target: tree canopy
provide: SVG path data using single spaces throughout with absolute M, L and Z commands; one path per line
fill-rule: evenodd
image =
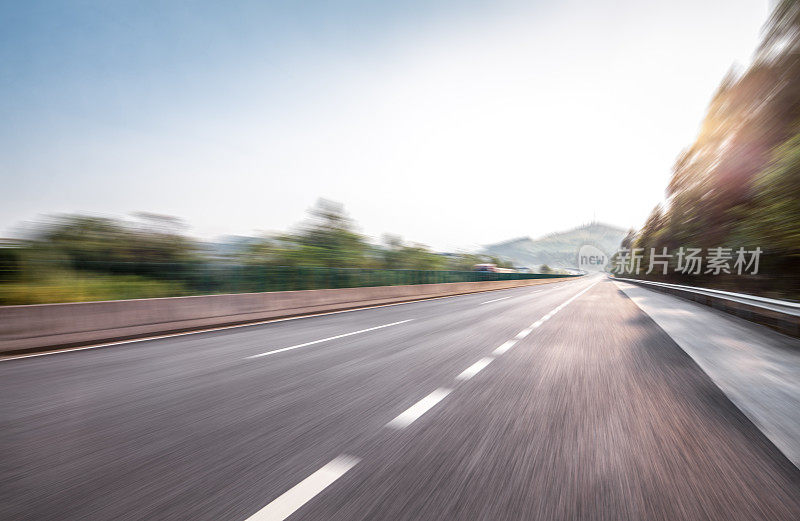
M 681 153 L 675 164 L 665 203 L 656 207 L 642 228 L 629 242 L 631 247 L 644 248 L 645 263 L 651 248 L 667 247 L 671 251 L 688 246 L 706 249 L 723 246 L 752 248 L 759 247 L 763 250 L 761 275 L 751 280 L 726 280 L 718 278 L 705 282 L 749 287 L 796 298 L 800 293 L 800 126 L 800 1 L 782 0 L 776 6 L 764 29 L 764 36 L 750 67 L 740 73 L 731 72 L 725 77 L 710 104 L 697 139 Z

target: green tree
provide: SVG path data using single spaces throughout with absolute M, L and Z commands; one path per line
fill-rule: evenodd
M 153 214 L 137 214 L 138 220 L 124 221 L 103 217 L 80 215 L 54 215 L 33 229 L 30 248 L 41 258 L 62 259 L 73 263 L 76 267 L 90 269 L 101 269 L 114 263 L 128 263 L 132 265 L 159 263 L 181 263 L 198 259 L 198 245 L 182 233 L 183 225 L 177 218 Z
M 716 247 L 760 247 L 764 252 L 758 277 L 692 277 L 690 282 L 797 297 L 800 293 L 800 272 L 795 268 L 800 247 L 800 140 L 797 133 L 800 122 L 800 2 L 796 0 L 781 0 L 776 5 L 764 29 L 764 36 L 751 66 L 741 73 L 731 72 L 725 77 L 712 99 L 697 138 L 677 159 L 667 191 L 665 204 L 654 209 L 644 226 L 635 236 L 629 238 L 627 247 L 644 247 L 643 266 L 651 249 L 667 247 L 673 254 L 680 246 L 706 249 Z M 689 282 L 686 277 L 672 273 L 672 278 L 680 282 Z
M 419 244 L 405 244 L 399 236 L 391 235 L 388 234 L 384 236 L 384 245 L 382 251 L 382 267 L 389 269 L 401 269 L 434 270 L 444 269 L 449 261 L 443 256 L 432 252 L 427 246 Z
M 371 253 L 372 249 L 364 237 L 356 231 L 354 224 L 345 212 L 341 204 L 321 198 L 309 211 L 309 216 L 300 226 L 296 232 L 264 237 L 249 248 L 246 256 L 249 262 L 256 262 L 287 266 L 348 267 L 367 267 L 374 264 Z

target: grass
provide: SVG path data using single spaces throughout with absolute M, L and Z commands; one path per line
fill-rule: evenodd
M 0 282 L 0 305 L 17 305 L 130 299 L 180 296 L 189 294 L 181 283 L 160 281 L 132 275 L 112 275 L 87 272 L 78 272 L 66 270 L 60 270 L 47 273 L 31 281 Z

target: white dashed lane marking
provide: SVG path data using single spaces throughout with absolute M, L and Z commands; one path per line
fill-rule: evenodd
M 422 399 L 388 423 L 387 427 L 398 429 L 404 428 L 408 426 L 443 399 L 453 390 L 440 387 Z
M 333 460 L 281 495 L 252 516 L 246 521 L 282 521 L 288 517 L 347 472 L 359 462 L 359 458 L 343 455 Z M 407 427 L 451 393 L 453 389 L 439 388 L 423 398 L 385 425 L 390 428 L 399 429 Z M 500 356 L 513 347 L 519 339 L 524 338 L 550 318 L 594 286 L 593 283 L 551 311 L 528 327 L 519 332 L 514 339 L 505 342 L 493 351 L 493 355 Z M 271 351 L 248 357 L 254 358 L 358 334 L 408 322 L 409 320 L 402 321 L 344 334 Z M 463 381 L 471 378 L 496 359 L 490 356 L 480 359 L 457 376 L 456 380 Z
M 531 328 L 526 328 L 518 333 L 515 338 L 518 339 L 522 339 L 526 337 L 532 330 Z
M 491 357 L 482 358 L 472 365 L 466 369 L 456 377 L 456 380 L 467 380 L 471 378 L 491 363 L 495 359 Z
M 499 356 L 503 354 L 513 347 L 516 343 L 516 340 L 509 340 L 504 343 L 495 349 L 492 353 L 494 355 Z
M 278 497 L 245 521 L 280 521 L 284 520 L 343 475 L 359 462 L 358 458 L 345 455 L 341 455 L 330 462 Z

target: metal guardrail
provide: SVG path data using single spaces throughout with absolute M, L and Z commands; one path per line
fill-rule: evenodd
M 795 337 L 800 337 L 800 303 L 712 289 L 617 277 L 611 279 L 641 285 L 649 288 L 703 304 L 711 307 L 772 328 Z

